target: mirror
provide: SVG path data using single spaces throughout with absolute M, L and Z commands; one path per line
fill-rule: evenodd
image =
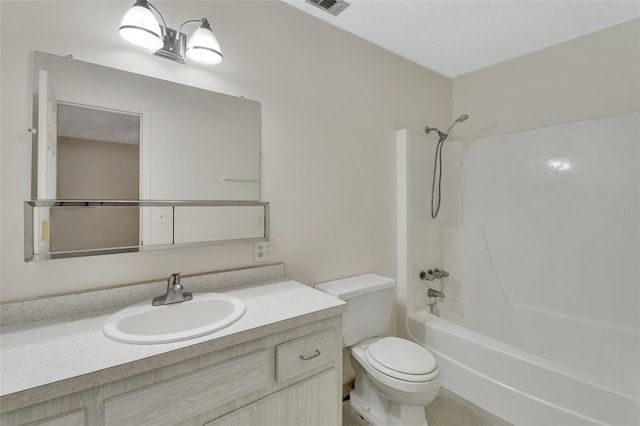
M 162 205 L 114 206 L 84 209 L 80 206 L 58 205 L 32 206 L 32 246 L 35 254 L 105 251 L 117 247 L 142 247 L 238 240 L 265 238 L 267 216 L 259 200 L 261 108 L 257 102 L 41 52 L 34 52 L 32 200 L 168 201 Z M 218 205 L 202 206 L 198 201 L 229 200 L 255 203 L 234 207 L 234 214 Z M 183 200 L 195 201 L 193 205 L 175 206 Z
M 45 185 L 55 174 L 55 140 L 59 137 L 76 136 L 86 140 L 133 143 L 137 132 L 139 151 L 139 199 L 170 200 L 259 200 L 259 169 L 261 125 L 261 105 L 257 102 L 54 55 L 34 51 L 33 62 L 34 77 L 33 128 L 40 130 L 34 137 L 34 179 L 32 183 L 32 199 L 56 199 L 55 184 Z M 82 198 L 95 199 L 105 198 L 97 191 Z M 54 159 L 47 160 L 45 148 Z

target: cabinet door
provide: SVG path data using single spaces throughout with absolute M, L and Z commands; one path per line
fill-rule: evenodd
M 336 425 L 341 425 L 340 396 L 338 394 L 337 377 L 336 370 L 333 368 L 290 387 L 220 418 L 207 423 L 205 426 L 244 426 L 248 425 L 261 426 L 319 426 Z

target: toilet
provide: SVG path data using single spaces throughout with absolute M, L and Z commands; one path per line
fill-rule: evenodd
M 427 426 L 424 407 L 435 399 L 440 388 L 438 367 L 434 356 L 425 348 L 412 341 L 396 337 L 378 337 L 388 328 L 391 317 L 394 295 L 394 279 L 374 274 L 366 274 L 323 283 L 316 285 L 316 289 L 348 302 L 347 312 L 343 315 L 343 329 L 344 345 L 350 348 L 352 365 L 356 373 L 354 389 L 350 394 L 352 407 L 370 423 L 376 426 Z

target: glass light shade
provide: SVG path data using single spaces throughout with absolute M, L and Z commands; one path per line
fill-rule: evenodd
M 163 45 L 162 31 L 158 22 L 152 11 L 148 7 L 140 6 L 138 1 L 124 16 L 119 31 L 120 36 L 127 41 L 141 47 L 154 50 L 160 49 Z
M 194 31 L 189 38 L 186 50 L 186 56 L 195 61 L 201 63 L 213 65 L 222 63 L 223 59 L 219 42 L 211 30 L 203 25 Z

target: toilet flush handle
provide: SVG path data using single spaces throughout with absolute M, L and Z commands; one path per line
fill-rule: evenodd
M 315 352 L 309 355 L 299 355 L 300 359 L 305 360 L 310 360 L 319 356 L 320 356 L 321 352 L 317 349 L 316 348 Z

